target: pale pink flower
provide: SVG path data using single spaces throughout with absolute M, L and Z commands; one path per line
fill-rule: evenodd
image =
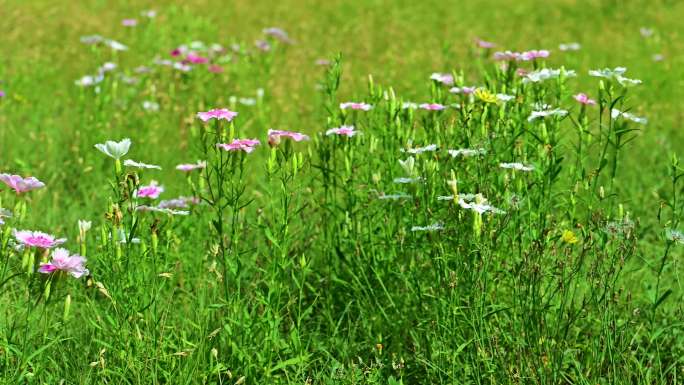
M 212 119 L 231 121 L 239 114 L 224 108 L 221 109 L 213 109 L 209 111 L 203 112 L 198 112 L 197 115 L 198 118 L 203 121 L 206 122 Z
M 293 44 L 294 42 L 290 39 L 288 35 L 283 29 L 275 27 L 271 27 L 269 28 L 265 28 L 262 32 L 266 35 L 271 36 L 285 43 L 289 44 Z
M 433 111 L 440 111 L 446 109 L 446 106 L 443 105 L 438 103 L 424 103 L 419 105 L 419 108 L 426 110 Z
M 360 102 L 346 102 L 340 104 L 340 108 L 343 110 L 350 109 L 355 110 L 359 110 L 368 111 L 373 107 L 369 104 L 368 104 Z
M 215 146 L 222 149 L 226 151 L 243 151 L 247 153 L 251 153 L 256 147 L 256 146 L 260 144 L 260 141 L 256 139 L 236 139 L 229 143 L 220 143 Z
M 476 45 L 481 48 L 488 49 L 494 48 L 496 45 L 495 43 L 483 40 L 478 38 L 477 40 L 476 38 Z
M 256 42 L 255 40 L 255 45 L 258 49 L 262 51 L 267 52 L 271 50 L 271 44 L 268 42 L 264 40 L 257 40 Z
M 579 93 L 579 94 L 573 96 L 575 100 L 581 104 L 586 105 L 595 105 L 596 101 L 592 99 L 590 99 L 587 95 L 583 93 Z
M 138 22 L 136 19 L 123 19 L 122 21 L 122 25 L 128 27 L 133 27 L 137 26 Z
M 30 247 L 34 247 L 47 249 L 52 248 L 66 242 L 66 238 L 57 239 L 53 236 L 45 233 L 36 231 L 18 230 L 14 230 L 14 236 L 16 240 L 26 246 Z
M 62 271 L 69 274 L 75 278 L 79 278 L 90 273 L 89 271 L 85 266 L 86 259 L 79 255 L 70 255 L 68 250 L 61 248 L 56 248 L 52 254 L 52 260 L 47 263 L 41 263 L 38 271 L 42 273 L 49 274 L 58 271 Z
M 11 188 L 18 194 L 41 188 L 45 186 L 45 184 L 34 177 L 30 177 L 24 178 L 18 175 L 13 175 L 2 173 L 4 174 L 0 174 L 0 181 L 4 183 Z
M 522 54 L 518 52 L 513 52 L 508 50 L 506 51 L 498 51 L 493 54 L 493 56 L 494 60 L 501 61 L 516 61 L 521 60 L 521 58 Z
M 205 169 L 207 164 L 206 161 L 198 161 L 197 163 L 193 164 L 180 164 L 176 166 L 176 170 L 182 171 L 184 172 L 188 172 L 199 169 Z
M 278 130 L 268 129 L 268 141 L 270 145 L 274 146 L 280 143 L 280 140 L 282 137 L 289 138 L 297 142 L 303 141 L 305 140 L 309 140 L 309 137 L 306 135 L 301 133 L 290 131 Z
M 460 93 L 465 95 L 469 95 L 474 93 L 477 88 L 478 87 L 472 86 L 473 87 L 467 86 L 463 86 L 461 87 L 453 87 L 449 89 L 450 94 L 451 93 Z
M 527 61 L 536 60 L 534 59 L 542 58 L 546 58 L 550 55 L 550 51 L 546 50 L 530 50 L 532 51 L 527 51 L 520 54 L 520 60 Z
M 352 137 L 358 133 L 358 131 L 355 131 L 355 127 L 353 126 L 348 126 L 344 125 L 338 128 L 332 128 L 326 131 L 326 135 L 328 136 L 333 135 L 338 135 L 343 136 Z
M 222 67 L 219 65 L 213 64 L 208 66 L 208 71 L 214 73 L 219 73 L 223 72 L 223 67 Z
M 453 75 L 448 73 L 433 73 L 430 78 L 430 79 L 438 82 L 448 86 L 453 85 L 454 81 Z
M 332 64 L 330 60 L 326 59 L 317 59 L 315 62 L 316 65 L 321 66 L 329 66 Z
M 153 181 L 148 185 L 144 186 L 140 186 L 134 193 L 134 198 L 142 198 L 157 199 L 162 192 L 164 192 L 164 187 L 160 185 L 155 181 Z

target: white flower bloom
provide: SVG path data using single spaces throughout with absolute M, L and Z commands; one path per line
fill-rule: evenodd
M 607 79 L 614 79 L 620 84 L 625 87 L 637 85 L 642 83 L 642 81 L 638 79 L 631 79 L 623 76 L 627 69 L 624 67 L 617 67 L 613 69 L 606 68 L 598 70 L 590 70 L 589 73 L 590 76 L 606 78 Z
M 408 184 L 417 183 L 422 181 L 422 178 L 418 177 L 416 178 L 412 178 L 403 177 L 399 178 L 395 178 L 393 181 L 394 183 L 401 184 Z
M 501 168 L 527 172 L 534 170 L 534 166 L 530 165 L 525 165 L 521 163 L 516 162 L 514 163 L 500 163 L 499 165 Z
M 74 81 L 77 86 L 86 87 L 93 86 L 103 81 L 105 79 L 104 78 L 103 74 L 99 74 L 95 76 L 88 75 L 84 76 L 78 80 Z
M 160 107 L 158 103 L 151 101 L 144 101 L 142 104 L 143 109 L 148 110 L 146 111 L 151 111 L 155 112 L 159 110 Z
M 399 194 L 383 194 L 378 196 L 378 199 L 385 200 L 393 200 L 406 199 L 410 199 L 411 197 L 410 195 L 402 193 L 397 193 Z
M 105 40 L 104 39 L 103 37 L 99 35 L 89 35 L 87 36 L 82 36 L 80 37 L 80 41 L 81 43 L 90 45 L 97 44 Z
M 119 142 L 107 141 L 103 144 L 96 144 L 95 146 L 98 150 L 112 158 L 119 159 L 128 153 L 131 145 L 131 139 L 125 138 Z
M 652 36 L 654 32 L 652 28 L 641 27 L 640 30 L 640 34 L 643 36 L 641 37 L 647 38 Z
M 242 104 L 248 106 L 252 106 L 256 105 L 256 99 L 254 98 L 239 98 L 238 100 L 240 104 Z
M 154 169 L 161 170 L 161 167 L 157 165 L 153 165 L 134 161 L 135 160 L 128 159 L 123 162 L 124 166 L 137 168 L 142 169 Z
M 472 196 L 473 199 L 465 199 L 465 193 L 464 196 L 459 195 L 458 204 L 463 208 L 472 210 L 482 214 L 489 212 L 496 214 L 505 214 L 505 211 L 499 209 L 489 204 L 488 203 L 486 198 L 479 194 Z
M 438 196 L 437 199 L 439 201 L 449 201 L 454 199 L 454 197 L 453 195 L 450 195 L 446 196 Z
M 402 105 L 402 109 L 416 109 L 418 108 L 418 104 L 413 102 L 404 102 Z
M 536 119 L 541 117 L 542 118 L 549 116 L 557 116 L 561 117 L 566 116 L 568 112 L 569 111 L 558 108 L 554 108 L 556 109 L 549 109 L 537 111 L 532 111 L 531 115 L 527 118 L 528 122 L 530 122 Z
M 516 96 L 505 94 L 499 93 L 495 95 L 499 101 L 504 103 L 514 99 L 515 97 Z
M 412 232 L 423 231 L 436 231 L 443 230 L 444 228 L 443 224 L 437 222 L 427 226 L 413 226 L 411 229 Z
M 408 150 L 401 149 L 401 152 L 406 152 L 410 154 L 420 154 L 424 152 L 433 152 L 437 150 L 437 145 L 435 144 L 430 144 L 430 145 L 423 147 L 407 149 Z
M 667 229 L 665 234 L 668 241 L 675 242 L 675 243 L 684 244 L 684 233 L 680 232 L 681 231 L 671 229 Z
M 112 71 L 117 68 L 117 65 L 115 63 L 111 62 L 105 62 L 98 70 L 99 73 L 103 73 L 107 72 Z
M 544 68 L 539 70 L 530 72 L 526 74 L 522 81 L 525 84 L 532 82 L 534 83 L 541 82 L 546 80 L 560 77 L 562 73 L 566 77 L 575 77 L 577 73 L 573 70 L 555 69 Z
M 465 148 L 463 149 L 452 149 L 448 150 L 448 153 L 453 157 L 463 156 L 464 157 L 469 157 L 478 155 L 482 155 L 486 154 L 487 151 L 483 148 L 473 149 L 469 149 Z
M 580 50 L 581 46 L 579 43 L 573 42 L 572 43 L 568 43 L 562 44 L 559 45 L 559 49 L 562 51 L 575 51 Z
M 79 233 L 84 234 L 91 229 L 92 225 L 92 223 L 91 221 L 83 220 L 78 220 Z
M 163 208 L 152 206 L 140 205 L 136 207 L 136 211 L 149 212 L 157 212 L 166 214 L 171 215 L 179 215 L 186 216 L 190 214 L 190 212 L 189 211 L 179 210 L 175 210 L 167 208 Z
M 612 109 L 611 112 L 611 117 L 614 119 L 621 117 L 623 118 L 639 124 L 643 124 L 644 125 L 648 123 L 648 119 L 644 117 L 640 117 L 627 112 L 623 112 L 616 109 Z
M 111 39 L 106 39 L 108 40 L 104 40 L 104 43 L 112 49 L 116 51 L 124 51 L 128 49 L 128 47 L 119 42 L 116 41 Z
M 156 17 L 157 13 L 156 10 L 145 10 L 141 12 L 141 16 L 143 16 L 151 19 Z

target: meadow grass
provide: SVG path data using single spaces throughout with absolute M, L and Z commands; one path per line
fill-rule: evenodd
M 683 345 L 679 260 L 684 241 L 681 229 L 681 108 L 683 82 L 682 3 L 670 1 L 444 2 L 374 1 L 286 2 L 64 2 L 0 0 L 3 15 L 0 78 L 0 187 L 0 334 L 0 383 L 15 384 L 663 384 L 681 382 Z M 528 51 L 526 59 L 494 60 L 495 51 Z M 11 173 L 41 180 L 12 188 Z M 67 240 L 63 244 L 21 230 L 41 231 Z M 560 51 L 559 43 L 581 43 L 578 51 Z M 161 170 L 126 164 L 125 159 L 161 166 Z M 477 37 L 497 43 L 493 49 L 477 46 Z M 588 70 L 628 68 L 593 76 Z M 134 28 L 121 25 L 126 17 L 138 20 Z M 195 164 L 194 170 L 178 171 L 178 164 Z M 112 40 L 126 45 L 126 50 L 111 49 Z M 577 96 L 585 92 L 595 105 Z M 140 14 L 154 8 L 154 18 Z

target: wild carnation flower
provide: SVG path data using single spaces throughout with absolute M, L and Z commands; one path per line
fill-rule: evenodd
M 399 184 L 411 184 L 421 182 L 423 179 L 420 177 L 413 178 L 405 177 L 401 177 L 399 178 L 395 178 L 393 181 L 394 183 Z
M 586 105 L 595 105 L 596 101 L 592 99 L 590 99 L 587 95 L 583 93 L 579 93 L 579 94 L 573 96 L 575 100 L 581 104 Z
M 439 231 L 444 229 L 444 225 L 440 223 L 437 222 L 427 226 L 413 226 L 411 229 L 412 232 L 425 231 L 431 232 L 432 231 Z
M 0 175 L 0 181 L 4 183 L 9 187 L 13 189 L 18 194 L 30 191 L 41 188 L 45 186 L 45 184 L 34 177 L 30 177 L 24 178 L 18 175 L 12 175 L 4 173 Z
M 4 222 L 4 218 L 11 218 L 12 216 L 12 212 L 6 209 L 0 207 L 0 225 L 2 225 L 6 222 Z
M 275 27 L 269 27 L 271 28 L 267 28 L 263 29 L 263 33 L 266 35 L 271 36 L 285 43 L 289 44 L 293 44 L 293 41 L 290 39 L 288 35 L 283 29 Z
M 467 149 L 452 149 L 448 150 L 448 153 L 453 157 L 463 156 L 464 157 L 469 157 L 478 155 L 482 155 L 486 154 L 486 150 L 484 148 L 474 149 L 469 149 L 465 148 Z
M 199 198 L 193 197 L 186 197 L 182 196 L 177 198 L 168 200 L 164 200 L 160 201 L 157 207 L 163 209 L 183 209 L 188 208 L 192 204 L 199 204 Z
M 47 249 L 55 247 L 65 242 L 66 242 L 66 238 L 57 239 L 53 236 L 45 233 L 36 231 L 18 230 L 14 230 L 14 236 L 16 240 L 26 246 L 30 247 L 34 247 Z
M 453 75 L 448 73 L 433 73 L 430 77 L 430 79 L 443 84 L 449 86 L 453 85 L 454 81 Z
M 667 240 L 676 243 L 680 244 L 684 244 L 684 235 L 681 231 L 671 229 L 667 229 L 665 234 Z
M 565 70 L 564 68 L 558 69 L 554 69 L 544 68 L 539 70 L 526 73 L 521 81 L 526 84 L 531 82 L 535 83 L 544 81 L 550 79 L 558 78 L 562 75 L 567 78 L 576 76 L 576 72 L 573 70 Z
M 119 159 L 128 153 L 131 145 L 131 139 L 126 138 L 118 142 L 111 141 L 107 141 L 103 144 L 96 144 L 95 146 L 98 150 L 112 158 Z
M 272 145 L 276 145 L 280 143 L 280 139 L 284 137 L 289 138 L 297 142 L 308 140 L 310 138 L 306 135 L 301 133 L 290 131 L 278 130 L 268 129 L 268 142 Z
M 343 110 L 350 109 L 354 110 L 358 110 L 369 111 L 373 107 L 369 104 L 368 104 L 360 102 L 346 102 L 340 104 L 340 108 Z
M 558 108 L 554 108 L 556 109 L 546 109 L 539 111 L 532 111 L 531 115 L 528 118 L 528 122 L 530 122 L 536 119 L 541 117 L 542 118 L 550 116 L 557 116 L 561 117 L 566 116 L 568 112 L 569 111 Z
M 481 48 L 488 49 L 494 48 L 496 45 L 495 43 L 483 40 L 478 38 L 476 41 L 475 40 L 477 46 Z
M 431 144 L 424 147 L 420 147 L 407 149 L 401 149 L 401 152 L 405 152 L 411 154 L 420 154 L 426 152 L 433 152 L 437 150 L 438 148 L 436 144 Z
M 0 98 L 2 98 L 6 96 L 6 93 L 2 90 L 0 90 Z
M 256 40 L 255 42 L 255 46 L 260 50 L 266 52 L 270 51 L 271 49 L 271 44 L 264 40 Z
M 86 259 L 79 255 L 70 255 L 68 250 L 62 248 L 58 248 L 53 251 L 51 261 L 47 263 L 42 263 L 37 271 L 47 274 L 53 273 L 58 271 L 62 271 L 69 274 L 75 278 L 79 278 L 90 273 L 89 271 L 85 266 Z
M 611 117 L 614 119 L 621 117 L 623 118 L 639 124 L 643 124 L 644 125 L 648 123 L 648 119 L 644 117 L 640 117 L 633 114 L 627 112 L 623 112 L 616 109 L 612 109 L 611 112 Z
M 326 135 L 328 136 L 333 135 L 338 135 L 343 136 L 352 137 L 358 133 L 358 131 L 356 131 L 354 126 L 348 126 L 344 125 L 338 128 L 332 128 L 326 131 Z
M 188 63 L 195 64 L 205 64 L 209 62 L 209 59 L 205 57 L 197 55 L 193 53 L 189 53 L 183 61 Z
M 223 67 L 219 66 L 221 65 L 212 64 L 207 67 L 208 71 L 214 73 L 219 73 L 223 72 Z
M 166 214 L 171 215 L 177 215 L 186 216 L 190 214 L 188 211 L 179 210 L 175 210 L 167 208 L 157 207 L 144 205 L 140 205 L 135 208 L 136 211 L 145 212 L 157 212 Z
M 197 163 L 193 164 L 180 164 L 176 166 L 176 170 L 182 171 L 184 172 L 188 172 L 199 169 L 205 169 L 207 165 L 206 161 L 198 161 Z
M 123 19 L 122 21 L 122 25 L 128 27 L 133 27 L 137 26 L 138 22 L 136 19 Z
M 469 95 L 474 93 L 477 88 L 478 87 L 473 86 L 471 87 L 467 86 L 463 86 L 461 87 L 453 87 L 449 89 L 450 94 L 451 93 L 460 93 L 464 95 Z
M 517 61 L 521 60 L 521 56 L 522 54 L 518 52 L 513 52 L 509 50 L 505 51 L 498 51 L 493 54 L 493 59 L 499 61 Z
M 424 103 L 419 105 L 419 108 L 430 111 L 440 111 L 446 109 L 446 106 L 443 105 L 438 103 Z
M 520 54 L 520 60 L 527 61 L 535 60 L 536 59 L 541 58 L 545 58 L 549 57 L 550 53 L 550 51 L 546 50 L 530 50 L 532 51 L 527 51 Z
M 128 49 L 128 47 L 121 43 L 114 40 L 108 39 L 107 39 L 103 41 L 105 45 L 109 46 L 112 50 L 119 51 L 124 51 Z
M 123 162 L 124 166 L 132 167 L 142 169 L 155 169 L 159 170 L 163 169 L 161 167 L 157 165 L 153 165 L 135 161 L 130 159 L 128 159 Z
M 637 85 L 642 83 L 642 81 L 638 79 L 631 79 L 623 76 L 627 69 L 624 67 L 617 67 L 613 69 L 607 68 L 596 70 L 590 70 L 589 73 L 590 76 L 606 78 L 607 79 L 614 79 L 620 84 L 625 87 Z
M 502 168 L 507 169 L 512 169 L 514 170 L 528 172 L 534 170 L 534 166 L 530 165 L 525 165 L 521 163 L 515 162 L 517 163 L 501 163 L 498 165 Z
M 580 49 L 581 47 L 582 46 L 578 43 L 574 42 L 570 43 L 559 44 L 559 50 L 564 51 L 576 51 Z
M 497 100 L 503 103 L 510 101 L 516 98 L 514 97 L 516 96 L 506 94 L 498 93 L 496 96 Z
M 645 38 L 651 37 L 653 35 L 654 31 L 652 28 L 642 27 L 640 29 L 640 34 Z
M 487 203 L 487 199 L 481 194 L 459 194 L 458 199 L 458 203 L 462 208 L 472 210 L 480 214 L 483 214 L 489 212 L 496 214 L 504 214 L 506 212 Z
M 403 193 L 398 193 L 396 194 L 382 194 L 378 196 L 378 199 L 383 200 L 392 200 L 407 199 L 411 198 L 411 196 L 407 194 Z
M 251 153 L 255 148 L 256 146 L 260 144 L 260 141 L 256 139 L 236 139 L 229 143 L 220 143 L 215 146 L 222 149 L 226 151 L 239 151 L 241 150 L 247 153 Z
M 418 108 L 418 104 L 413 102 L 405 102 L 403 103 L 402 104 L 402 109 L 416 109 Z
M 162 192 L 164 192 L 164 187 L 160 185 L 155 181 L 153 181 L 148 185 L 144 186 L 140 186 L 134 193 L 134 198 L 142 198 L 157 199 Z
M 151 101 L 144 101 L 142 104 L 143 109 L 144 109 L 147 111 L 151 111 L 155 112 L 159 110 L 160 106 L 158 103 Z
M 233 120 L 238 114 L 238 113 L 229 110 L 225 108 L 220 109 L 214 109 L 204 112 L 198 112 L 197 115 L 198 118 L 203 121 L 206 122 L 212 119 L 222 120 L 221 119 L 225 120 L 229 122 Z
M 315 62 L 316 65 L 321 66 L 329 66 L 333 63 L 330 60 L 326 59 L 317 59 Z

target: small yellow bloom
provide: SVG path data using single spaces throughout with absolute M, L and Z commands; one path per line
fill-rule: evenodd
M 478 88 L 474 93 L 475 96 L 482 101 L 486 103 L 497 103 L 498 101 L 497 96 L 489 91 L 483 88 Z
M 564 230 L 562 233 L 561 240 L 566 243 L 570 244 L 574 244 L 578 242 L 579 240 L 572 230 Z

